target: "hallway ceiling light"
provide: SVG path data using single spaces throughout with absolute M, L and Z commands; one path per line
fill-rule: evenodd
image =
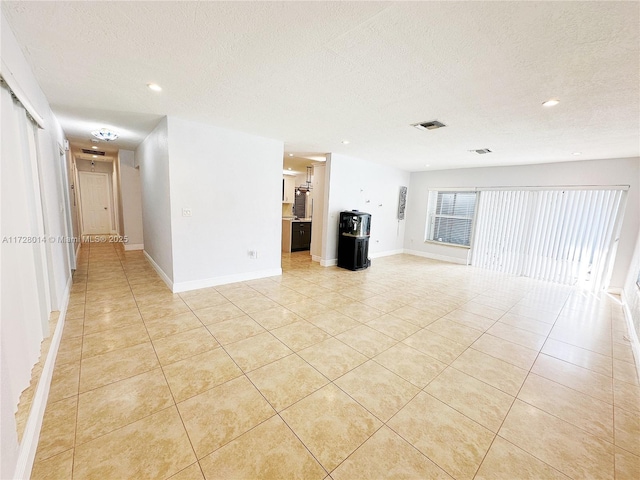
M 544 107 L 550 107 L 558 105 L 560 103 L 559 100 L 555 99 L 551 99 L 546 101 L 542 104 Z
M 294 155 L 291 153 L 288 154 L 289 157 L 293 157 Z
M 93 149 L 96 150 L 98 149 L 98 147 L 94 145 L 95 146 L 90 147 Z
M 583 153 L 581 152 L 573 152 L 572 155 L 575 156 L 579 156 Z
M 340 143 L 344 144 L 348 144 L 351 142 L 347 140 L 344 140 Z
M 102 128 L 98 130 L 95 130 L 91 132 L 93 136 L 101 140 L 107 141 L 111 141 L 116 140 L 119 136 L 119 134 L 107 128 Z
M 154 83 L 148 83 L 147 86 L 150 90 L 157 92 L 163 91 L 162 90 L 162 88 L 158 85 Z

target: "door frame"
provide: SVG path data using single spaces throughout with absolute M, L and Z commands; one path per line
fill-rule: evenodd
M 79 205 L 80 231 L 81 237 L 91 234 L 85 234 L 84 216 L 83 205 L 82 178 L 86 176 L 99 176 L 104 178 L 106 188 L 109 196 L 109 200 L 107 203 L 107 208 L 109 219 L 109 226 L 110 232 L 104 232 L 114 234 L 112 203 L 113 205 L 113 192 L 110 183 L 109 174 L 104 172 L 94 172 L 78 171 L 79 179 L 78 183 Z

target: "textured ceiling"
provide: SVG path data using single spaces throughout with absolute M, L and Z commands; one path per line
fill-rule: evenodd
M 337 152 L 414 170 L 529 163 L 640 156 L 640 51 L 639 44 L 640 2 L 107 2 L 2 2 L 3 11 L 53 108 L 72 142 L 87 140 L 90 128 L 109 124 L 123 133 L 119 147 L 134 148 L 165 114 L 283 140 L 286 152 Z M 444 122 L 448 127 L 434 131 L 420 131 L 408 125 L 434 119 Z M 547 98 L 560 98 L 560 105 L 549 109 L 540 106 Z M 480 156 L 467 150 L 487 147 L 494 153 Z M 164 89 L 156 94 L 145 86 L 153 81 Z

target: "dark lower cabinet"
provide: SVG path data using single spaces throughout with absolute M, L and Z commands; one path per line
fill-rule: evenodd
M 309 250 L 311 241 L 311 222 L 292 222 L 291 235 L 291 251 L 296 251 Z

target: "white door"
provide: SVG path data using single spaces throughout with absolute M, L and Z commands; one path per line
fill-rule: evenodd
M 88 235 L 93 234 L 103 234 L 111 232 L 111 217 L 109 181 L 108 175 L 104 173 L 80 172 L 80 187 L 83 233 Z

